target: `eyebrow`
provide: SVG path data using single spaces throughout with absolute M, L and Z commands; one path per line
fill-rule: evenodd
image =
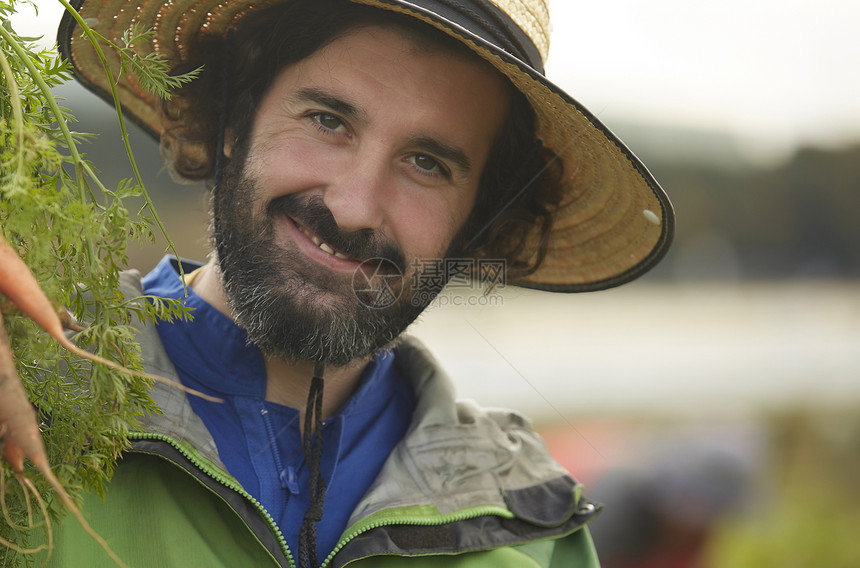
M 364 118 L 364 114 L 357 106 L 337 95 L 315 88 L 304 88 L 299 90 L 290 98 L 295 102 L 312 102 L 326 107 L 346 118 L 352 120 L 360 120 Z

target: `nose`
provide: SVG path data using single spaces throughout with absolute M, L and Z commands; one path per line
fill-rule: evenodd
M 326 187 L 323 197 L 324 202 L 342 230 L 349 232 L 371 229 L 376 231 L 384 224 L 386 205 L 385 201 L 392 182 L 391 174 L 384 160 L 378 157 L 365 155 L 355 157 L 345 169 Z

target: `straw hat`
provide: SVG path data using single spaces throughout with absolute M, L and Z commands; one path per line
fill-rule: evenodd
M 547 0 L 350 0 L 359 3 L 406 14 L 424 21 L 461 41 L 509 78 L 526 96 L 535 110 L 539 138 L 563 160 L 565 177 L 562 205 L 555 215 L 546 259 L 534 273 L 512 284 L 556 292 L 575 292 L 605 289 L 633 280 L 654 266 L 666 252 L 672 237 L 675 220 L 669 199 L 642 163 L 607 129 L 588 110 L 545 78 L 543 70 L 549 47 L 549 17 Z M 113 0 L 75 0 L 76 8 L 89 26 L 106 37 L 117 40 L 135 23 L 155 30 L 151 44 L 138 47 L 144 53 L 156 51 L 172 63 L 180 62 L 202 31 L 210 34 L 225 31 L 251 12 L 290 0 L 169 0 L 165 2 Z M 71 62 L 76 78 L 101 97 L 109 99 L 110 89 L 100 61 L 88 40 L 82 37 L 75 20 L 67 12 L 60 25 L 58 40 L 61 53 Z M 130 74 L 117 85 L 125 113 L 156 137 L 161 133 L 157 97 L 143 89 Z M 106 53 L 114 69 L 119 65 L 115 54 Z

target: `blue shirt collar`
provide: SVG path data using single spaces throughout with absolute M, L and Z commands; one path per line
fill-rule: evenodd
M 219 311 L 194 292 L 190 286 L 184 286 L 179 275 L 179 262 L 175 257 L 165 256 L 143 280 L 145 294 L 171 299 L 182 299 L 187 307 L 193 308 L 191 326 L 183 325 L 179 322 L 159 322 L 159 332 L 172 361 L 181 375 L 190 378 L 207 392 L 220 397 L 246 396 L 266 398 L 266 375 L 263 355 L 257 347 L 249 342 L 246 332 L 230 318 Z M 382 351 L 363 370 L 360 386 L 338 414 L 347 414 L 373 409 L 373 396 L 367 396 L 375 390 L 374 386 L 390 369 L 393 359 L 392 351 Z M 183 271 L 188 274 L 201 267 L 200 263 L 182 260 Z

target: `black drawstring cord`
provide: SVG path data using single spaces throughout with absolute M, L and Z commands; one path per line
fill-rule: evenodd
M 318 361 L 315 365 L 306 406 L 302 446 L 309 469 L 309 491 L 310 502 L 300 529 L 298 548 L 299 568 L 309 567 L 314 568 L 318 566 L 316 538 L 316 525 L 322 518 L 326 487 L 320 472 L 322 453 L 322 406 L 325 364 Z M 224 151 L 226 134 L 228 123 L 228 111 L 230 84 L 228 66 L 223 64 L 219 85 L 220 95 L 218 106 L 219 124 L 214 165 L 214 182 L 213 193 L 219 192 L 223 182 L 226 164 L 226 157 Z M 214 219 L 216 233 L 220 229 L 217 214 Z M 227 40 L 231 39 L 232 34 L 230 29 Z
M 320 472 L 320 467 L 322 456 L 322 406 L 325 364 L 319 360 L 315 365 L 306 406 L 302 446 L 309 469 L 309 490 L 310 502 L 300 529 L 298 548 L 299 567 L 309 567 L 314 568 L 318 566 L 316 539 L 316 525 L 322 518 L 326 487 Z M 213 192 L 219 192 L 223 183 L 226 158 L 224 151 L 226 131 L 228 124 L 228 103 L 230 86 L 228 65 L 222 65 L 219 89 L 218 114 L 219 124 L 214 165 L 214 183 Z M 219 220 L 215 215 L 214 221 L 217 232 Z M 233 30 L 229 30 L 227 39 L 229 43 Z
M 319 360 L 315 365 L 305 411 L 302 445 L 309 471 L 309 490 L 310 502 L 300 529 L 298 554 L 299 558 L 298 564 L 300 568 L 308 567 L 313 568 L 318 567 L 316 539 L 316 525 L 322 518 L 326 487 L 320 472 L 320 467 L 322 456 L 322 406 L 325 364 Z

